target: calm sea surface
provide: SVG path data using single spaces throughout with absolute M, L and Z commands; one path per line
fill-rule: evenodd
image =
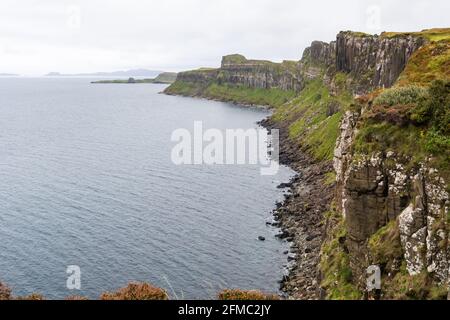
M 179 127 L 193 130 L 194 121 L 202 120 L 205 128 L 255 128 L 257 121 L 267 116 L 267 111 L 240 107 L 224 103 L 158 94 L 166 86 L 145 84 L 127 85 L 92 85 L 89 79 L 31 78 L 2 78 L 0 82 L 0 281 L 8 284 L 17 296 L 37 292 L 49 298 L 62 298 L 69 295 L 84 295 L 95 299 L 103 291 L 118 289 L 131 281 L 146 281 L 167 289 L 172 296 L 188 298 L 212 298 L 222 288 L 258 289 L 276 293 L 286 259 L 282 252 L 288 247 L 273 237 L 279 231 L 265 225 L 276 200 L 282 199 L 282 191 L 276 188 L 279 183 L 288 181 L 293 172 L 283 166 L 277 176 L 262 177 L 258 166 L 177 166 L 171 163 L 171 132 Z M 66 267 L 77 264 L 81 269 L 81 291 L 71 291 L 66 288 Z M 267 237 L 265 242 L 258 241 L 258 236 Z

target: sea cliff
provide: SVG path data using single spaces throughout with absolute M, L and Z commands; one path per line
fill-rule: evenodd
M 289 276 L 284 279 L 281 287 L 290 297 L 308 299 L 358 299 L 365 298 L 388 299 L 444 299 L 448 296 L 450 259 L 449 233 L 450 127 L 450 29 L 432 29 L 413 33 L 385 32 L 378 36 L 348 31 L 338 33 L 335 41 L 328 43 L 315 41 L 304 52 L 301 60 L 276 63 L 248 59 L 240 55 L 225 56 L 218 69 L 202 69 L 179 73 L 176 82 L 166 89 L 165 93 L 209 98 L 246 104 L 268 105 L 273 108 L 273 115 L 261 123 L 266 127 L 280 129 L 281 147 L 280 161 L 297 169 L 298 175 L 290 184 L 290 193 L 274 212 L 274 225 L 283 229 L 279 237 L 292 242 L 291 257 L 296 261 Z M 381 270 L 381 290 L 369 291 L 366 286 L 367 268 L 374 265 Z

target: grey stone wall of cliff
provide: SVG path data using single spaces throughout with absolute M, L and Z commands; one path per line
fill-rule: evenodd
M 427 42 L 424 38 L 412 36 L 401 36 L 390 38 L 385 38 L 374 35 L 361 35 L 350 32 L 342 32 L 337 35 L 336 46 L 336 70 L 351 74 L 354 81 L 355 88 L 357 92 L 364 92 L 379 87 L 383 88 L 392 86 L 404 69 L 409 59 L 413 53 Z
M 338 208 L 345 217 L 347 234 L 346 245 L 349 251 L 350 265 L 358 283 L 364 285 L 366 268 L 373 263 L 368 248 L 368 240 L 382 227 L 395 220 L 398 224 L 402 249 L 409 274 L 416 275 L 425 270 L 439 283 L 450 283 L 450 266 L 449 225 L 448 218 L 450 203 L 450 197 L 446 190 L 445 183 L 439 176 L 437 171 L 424 164 L 421 169 L 408 169 L 402 163 L 408 162 L 392 152 L 386 154 L 376 153 L 369 156 L 353 154 L 351 146 L 357 132 L 358 114 L 346 112 L 341 124 L 341 134 L 337 140 L 333 164 L 337 175 L 336 199 Z
M 243 85 L 251 88 L 291 90 L 297 92 L 304 88 L 304 82 L 297 66 L 289 66 L 285 63 L 273 63 L 268 61 L 248 60 L 244 57 L 240 55 L 240 61 L 230 61 L 226 56 L 223 57 L 221 67 L 218 73 L 217 81 L 221 84 Z
M 334 41 L 330 43 L 319 41 L 313 41 L 310 47 L 306 48 L 303 53 L 302 60 L 304 62 L 310 62 L 314 65 L 324 65 L 328 67 L 334 65 L 336 60 L 336 42 Z
M 401 36 L 390 38 L 384 38 L 380 36 L 362 35 L 349 32 L 342 32 L 337 35 L 336 41 L 329 43 L 318 41 L 312 42 L 311 46 L 305 49 L 302 58 L 298 63 L 294 62 L 273 63 L 268 61 L 250 60 L 240 55 L 223 56 L 221 68 L 212 70 L 198 70 L 179 73 L 177 80 L 191 83 L 202 86 L 215 82 L 220 84 L 239 85 L 251 88 L 291 90 L 298 92 L 303 89 L 307 80 L 316 78 L 322 74 L 324 69 L 328 70 L 325 80 L 333 92 L 331 77 L 337 71 L 349 74 L 352 81 L 351 86 L 355 93 L 365 93 L 375 88 L 392 86 L 403 70 L 412 54 L 427 42 L 423 38 L 412 36 Z
M 176 80 L 186 82 L 193 83 L 201 85 L 206 85 L 210 83 L 216 79 L 217 77 L 218 72 L 215 70 L 198 70 L 196 71 L 192 71 L 182 72 L 178 73 L 177 78 Z

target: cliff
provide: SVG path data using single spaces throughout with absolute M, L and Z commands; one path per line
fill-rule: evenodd
M 288 101 L 293 97 L 304 87 L 303 79 L 300 75 L 297 62 L 285 61 L 281 63 L 274 63 L 269 61 L 255 60 L 248 60 L 243 56 L 236 54 L 222 57 L 221 67 L 217 69 L 212 69 L 204 68 L 196 70 L 179 73 L 176 82 L 171 86 L 165 90 L 165 94 L 175 94 L 189 96 L 199 96 L 212 99 L 222 100 L 252 105 L 262 105 L 274 107 Z
M 358 299 L 363 298 L 392 299 L 443 299 L 448 295 L 450 260 L 449 232 L 450 130 L 450 29 L 432 29 L 414 33 L 387 33 L 372 35 L 348 31 L 339 33 L 332 43 L 315 41 L 304 52 L 300 61 L 277 64 L 266 61 L 249 60 L 239 55 L 224 57 L 220 68 L 180 73 L 176 81 L 166 92 L 238 102 L 271 105 L 274 109 L 273 115 L 262 123 L 267 127 L 279 129 L 282 142 L 280 160 L 298 170 L 299 174 L 291 183 L 291 194 L 275 211 L 275 225 L 282 228 L 281 238 L 291 240 L 296 262 L 289 276 L 284 279 L 282 289 L 294 298 Z M 381 290 L 368 291 L 366 285 L 367 267 L 377 265 L 381 272 Z

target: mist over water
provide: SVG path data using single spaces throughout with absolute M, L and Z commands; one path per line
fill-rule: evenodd
M 173 297 L 171 286 L 180 298 L 211 298 L 222 288 L 259 289 L 276 293 L 286 259 L 283 253 L 287 246 L 273 237 L 278 231 L 265 225 L 276 200 L 282 198 L 282 192 L 275 187 L 280 183 L 288 181 L 293 172 L 283 166 L 276 177 L 260 176 L 259 166 L 175 166 L 170 160 L 172 131 L 178 128 L 192 129 L 194 121 L 202 120 L 205 128 L 254 128 L 257 121 L 268 115 L 267 111 L 240 107 L 218 102 L 162 95 L 163 85 L 91 85 L 88 79 L 9 78 L 0 80 L 0 279 L 11 287 L 15 296 L 38 292 L 49 298 L 60 298 L 75 294 L 96 298 L 103 291 L 117 289 L 131 281 L 145 281 L 166 288 Z M 81 266 L 81 291 L 71 291 L 66 288 L 67 265 Z M 257 240 L 260 235 L 267 237 L 265 243 Z

